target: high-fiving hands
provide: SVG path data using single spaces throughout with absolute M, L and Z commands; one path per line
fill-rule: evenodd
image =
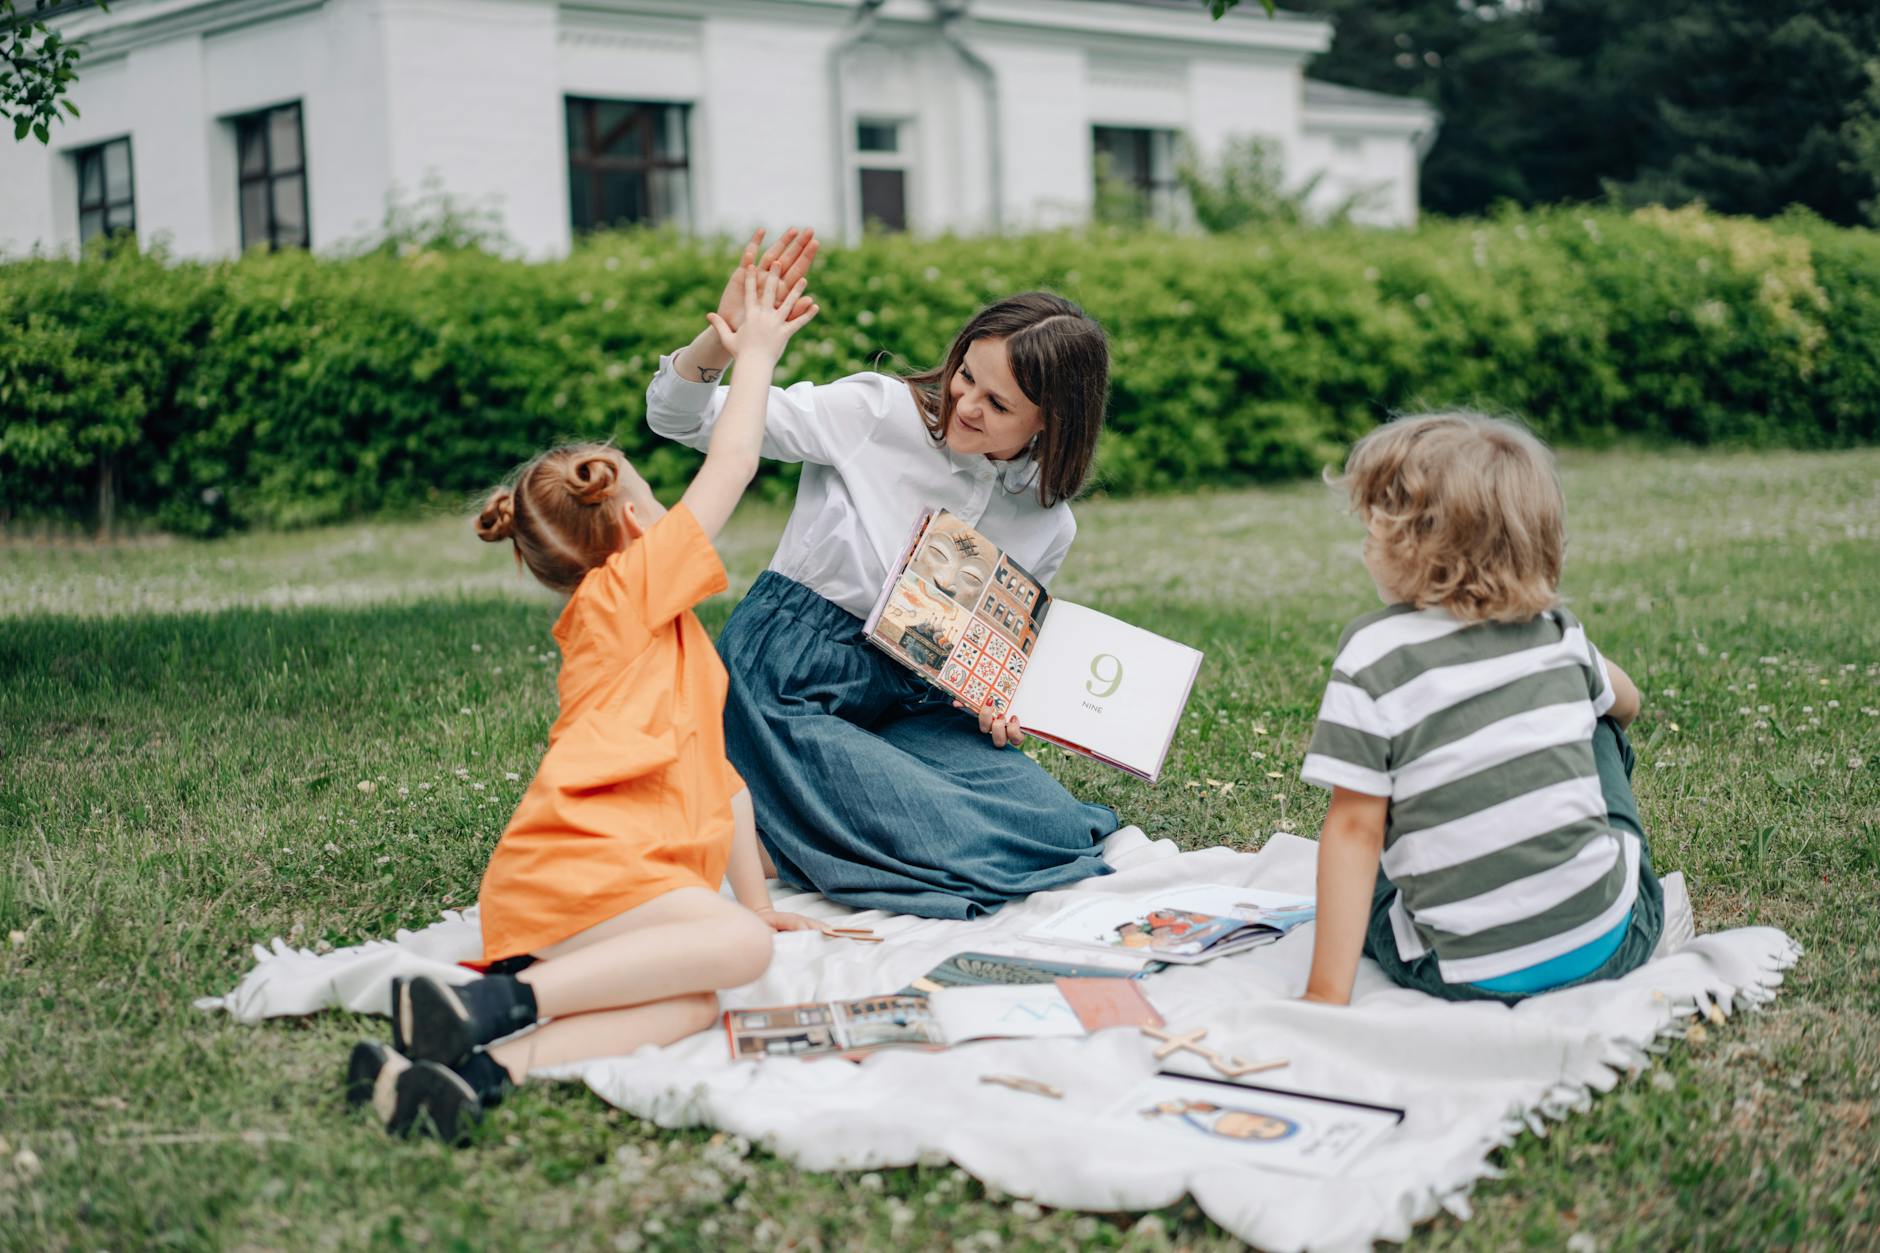
M 782 289 L 785 273 L 779 266 L 764 271 L 761 289 L 758 280 L 760 267 L 741 265 L 738 272 L 742 275 L 741 320 L 735 326 L 719 311 L 708 312 L 707 317 L 726 351 L 740 361 L 754 354 L 775 362 L 794 333 L 815 316 L 819 307 L 804 295 L 806 279 L 798 276 L 786 291 Z
M 742 324 L 749 304 L 747 278 L 753 274 L 762 277 L 775 272 L 781 279 L 780 294 L 799 290 L 821 246 L 812 229 L 791 227 L 773 244 L 759 255 L 766 232 L 762 227 L 756 230 L 745 248 L 739 264 L 730 275 L 716 310 L 717 316 L 735 332 Z M 798 295 L 790 316 L 797 316 L 807 312 L 810 302 Z

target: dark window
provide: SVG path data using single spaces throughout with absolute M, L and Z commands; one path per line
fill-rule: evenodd
M 861 225 L 864 230 L 906 231 L 908 225 L 906 156 L 903 152 L 901 123 L 895 121 L 858 120 L 855 127 L 855 146 L 858 162 Z
M 566 100 L 571 212 L 574 229 L 589 230 L 628 224 L 685 223 L 690 217 L 687 145 L 687 106 L 570 98 Z
M 861 211 L 865 228 L 905 231 L 907 227 L 906 202 L 906 172 L 898 169 L 865 169 L 860 169 Z
M 81 244 L 97 236 L 120 231 L 135 232 L 135 220 L 130 140 L 125 138 L 80 150 L 75 154 L 78 177 L 78 212 Z
M 1094 126 L 1093 131 L 1098 206 L 1110 217 L 1123 216 L 1167 224 L 1172 217 L 1178 186 L 1173 169 L 1173 132 L 1158 129 Z
M 305 247 L 310 243 L 301 105 L 294 103 L 234 118 L 238 150 L 241 235 L 243 249 L 263 244 L 273 247 Z
M 856 147 L 859 152 L 895 153 L 899 151 L 899 125 L 892 122 L 873 122 L 863 121 L 857 123 Z

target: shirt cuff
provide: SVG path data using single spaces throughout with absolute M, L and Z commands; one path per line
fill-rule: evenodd
M 648 402 L 649 415 L 657 409 L 668 413 L 702 418 L 708 412 L 719 383 L 687 380 L 676 371 L 676 353 L 661 356 L 658 369 L 649 387 Z
M 1392 793 L 1390 775 L 1322 754 L 1308 754 L 1303 763 L 1301 777 L 1304 782 L 1329 791 L 1335 787 L 1374 796 L 1390 797 Z

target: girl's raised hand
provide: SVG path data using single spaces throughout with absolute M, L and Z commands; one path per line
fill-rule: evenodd
M 741 324 L 734 326 L 718 312 L 707 313 L 707 319 L 716 331 L 726 351 L 739 360 L 750 354 L 764 355 L 773 362 L 778 358 L 794 333 L 815 316 L 820 307 L 803 295 L 807 280 L 799 276 L 781 297 L 782 279 L 777 268 L 766 272 L 761 290 L 758 285 L 758 267 L 743 267 L 744 313 Z
M 739 263 L 729 277 L 717 309 L 718 316 L 735 330 L 742 324 L 747 306 L 746 277 L 754 273 L 760 277 L 771 272 L 780 274 L 784 292 L 788 291 L 807 275 L 820 248 L 812 228 L 799 229 L 792 226 L 776 243 L 759 255 L 765 234 L 764 228 L 757 229 L 747 244 Z M 807 312 L 808 301 L 802 301 L 792 311 L 792 316 Z

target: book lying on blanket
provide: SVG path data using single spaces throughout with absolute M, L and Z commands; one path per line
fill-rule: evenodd
M 947 987 L 928 995 L 896 995 L 775 1007 L 726 1010 L 723 1018 L 733 1060 L 775 1056 L 819 1057 L 838 1056 L 855 1060 L 881 1048 L 912 1047 L 936 1050 L 979 1039 L 1077 1036 L 1111 1026 L 1161 1026 L 1163 1021 L 1132 980 L 1098 979 L 1060 979 L 1048 984 Z
M 1196 677 L 1202 653 L 1080 605 L 1052 597 L 1031 573 L 954 514 L 930 510 L 922 515 L 905 550 L 891 572 L 864 627 L 870 641 L 970 709 L 1015 716 L 1022 730 L 1152 782 L 1158 777 Z
M 951 955 L 902 990 L 904 994 L 927 994 L 951 987 L 1006 984 L 1030 984 L 1051 983 L 1059 979 L 1086 978 L 1138 978 L 1145 972 L 1140 968 L 1117 968 L 1085 963 L 1056 962 L 1016 955 L 968 951 Z
M 1402 1109 L 1271 1087 L 1162 1072 L 1137 1087 L 1108 1112 L 1112 1121 L 1132 1120 L 1147 1127 L 1174 1152 L 1187 1147 L 1214 1161 L 1258 1166 L 1288 1173 L 1325 1177 L 1342 1174 L 1364 1150 L 1392 1131 L 1406 1116 Z
M 1024 934 L 1024 939 L 1142 955 L 1145 959 L 1180 964 L 1194 964 L 1275 942 L 1315 916 L 1315 899 L 1229 885 L 1191 885 L 1126 896 L 1094 894 L 1068 905 Z

